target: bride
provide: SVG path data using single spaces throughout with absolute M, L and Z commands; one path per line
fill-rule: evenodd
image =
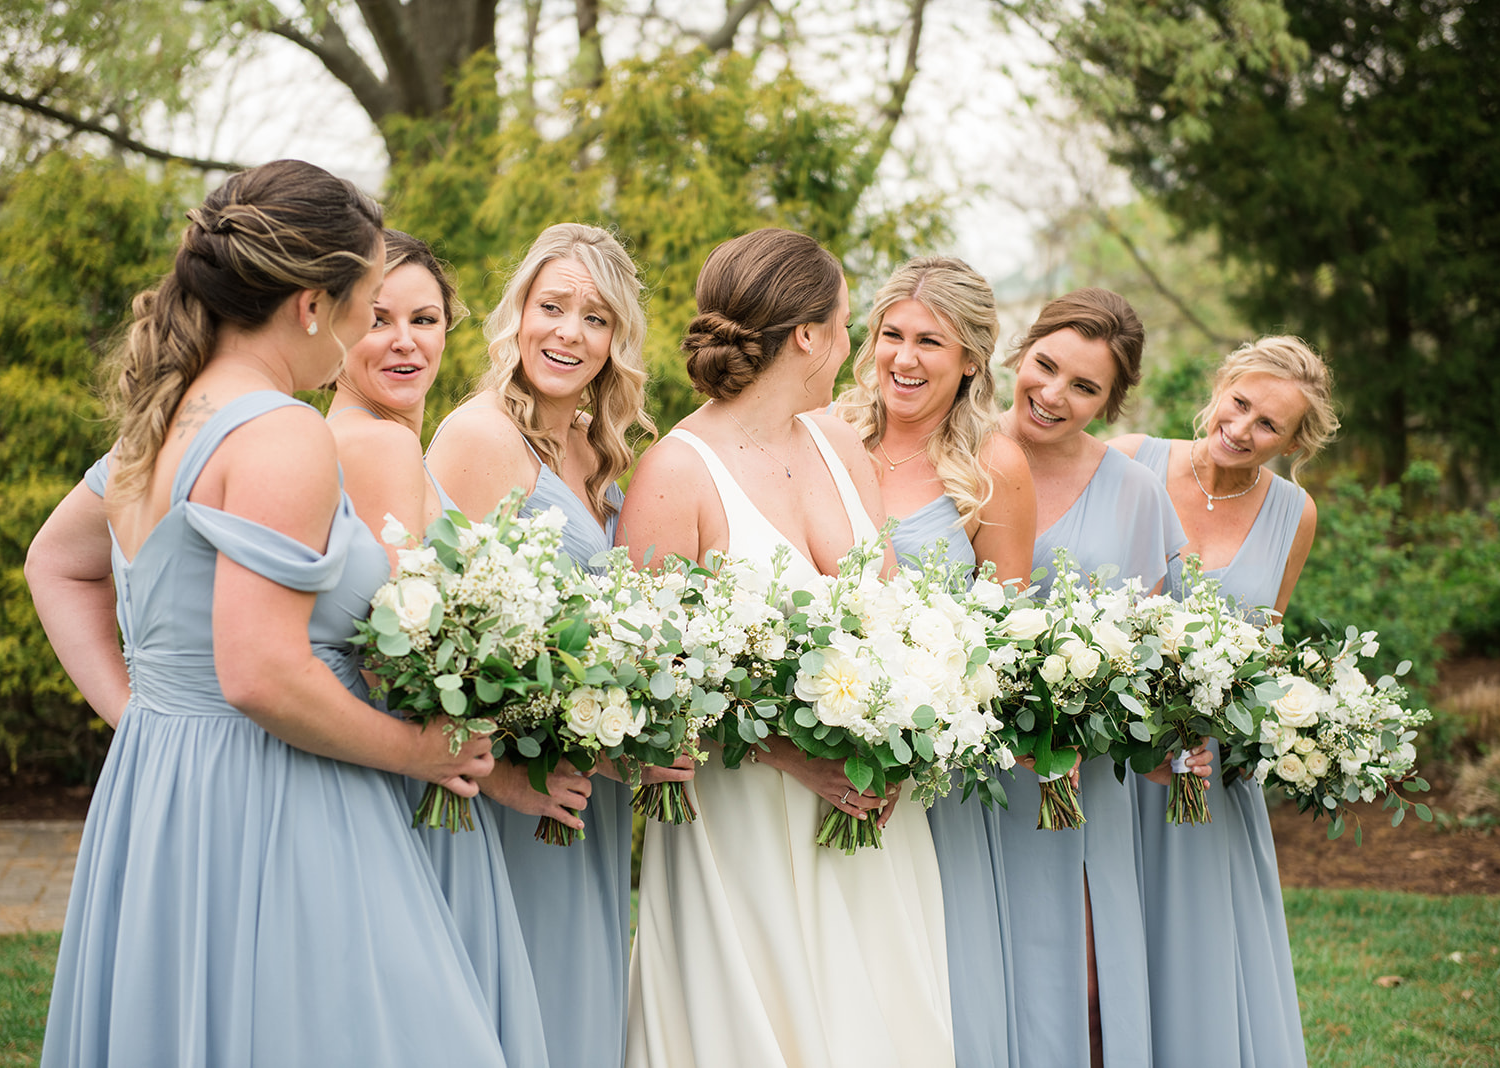
M 627 1066 L 660 1068 L 736 1064 L 814 1068 L 951 1064 L 953 1058 L 941 891 L 930 831 L 917 805 L 854 790 L 838 761 L 806 758 L 788 742 L 776 738 L 733 771 L 712 756 L 690 786 L 700 819 L 685 825 L 648 824 L 641 874 L 638 936 L 632 960 Z M 618 538 L 638 565 L 672 552 L 700 561 L 713 550 L 769 565 L 775 548 L 785 545 L 791 561 L 782 581 L 794 587 L 820 573 L 835 574 L 838 560 L 854 543 L 871 537 L 884 517 L 875 475 L 855 432 L 835 416 L 798 414 L 828 406 L 836 374 L 848 356 L 849 293 L 838 261 L 806 235 L 768 228 L 725 242 L 710 255 L 696 282 L 697 314 L 682 345 L 693 385 L 711 399 L 643 456 L 623 506 Z M 850 856 L 814 844 L 826 806 L 888 823 L 882 847 Z

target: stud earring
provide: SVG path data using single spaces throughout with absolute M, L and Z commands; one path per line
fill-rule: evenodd
M 318 332 L 318 325 L 316 320 L 314 320 L 307 325 L 306 332 L 309 337 L 315 337 Z
M 977 368 L 970 366 L 963 372 L 965 376 L 973 376 L 976 372 Z

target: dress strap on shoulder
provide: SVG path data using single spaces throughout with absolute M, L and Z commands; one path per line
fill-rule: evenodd
M 1171 447 L 1171 441 L 1154 437 L 1146 437 L 1141 442 L 1135 457 L 1136 461 L 1147 467 L 1160 479 L 1165 482 L 1168 475 Z
M 855 542 L 863 542 L 874 536 L 876 530 L 841 458 L 821 430 L 809 415 L 803 413 L 796 416 L 806 428 L 818 449 L 834 481 L 847 514 Z
M 732 503 L 739 512 L 747 507 L 753 511 L 758 511 L 719 457 L 708 444 L 686 429 L 677 426 L 665 436 L 681 440 L 697 452 L 707 468 L 727 511 Z
M 188 445 L 173 479 L 171 501 L 174 505 L 187 499 L 204 467 L 225 438 L 236 429 L 258 417 L 280 408 L 291 406 L 312 407 L 291 396 L 272 390 L 258 390 L 234 398 L 212 415 Z

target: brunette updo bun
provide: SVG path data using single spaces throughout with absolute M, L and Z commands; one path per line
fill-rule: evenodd
M 836 311 L 844 273 L 838 260 L 808 235 L 768 227 L 720 244 L 709 256 L 697 280 L 695 295 L 699 314 L 692 320 L 682 343 L 688 373 L 695 388 L 715 400 L 731 400 L 753 382 L 776 360 L 797 325 L 826 322 Z

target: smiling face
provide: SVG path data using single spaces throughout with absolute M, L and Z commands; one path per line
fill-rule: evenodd
M 1294 438 L 1308 409 L 1307 399 L 1297 383 L 1265 373 L 1254 372 L 1244 374 L 1227 384 L 1220 393 L 1205 430 L 1208 459 L 1218 466 L 1228 468 L 1253 468 L 1292 450 Z
M 883 315 L 874 345 L 874 361 L 877 380 L 889 418 L 900 422 L 918 424 L 940 421 L 952 407 L 965 376 L 973 367 L 952 329 L 918 300 L 906 299 L 893 304 Z
M 344 372 L 359 394 L 383 407 L 399 411 L 420 408 L 438 372 L 447 337 L 440 284 L 427 269 L 415 263 L 401 265 L 388 274 L 374 306 L 374 325 L 349 351 Z
M 610 359 L 610 347 L 614 332 L 614 315 L 597 289 L 587 268 L 578 260 L 558 258 L 549 261 L 541 267 L 531 285 L 523 305 L 517 338 L 523 374 L 538 394 L 556 399 L 571 398 L 573 405 Z
M 1101 339 L 1086 339 L 1070 326 L 1048 334 L 1034 342 L 1024 355 L 1017 370 L 1012 415 L 1015 432 L 1035 444 L 1051 444 L 1083 431 L 1091 421 L 1103 414 L 1116 376 L 1116 365 L 1107 343 Z

